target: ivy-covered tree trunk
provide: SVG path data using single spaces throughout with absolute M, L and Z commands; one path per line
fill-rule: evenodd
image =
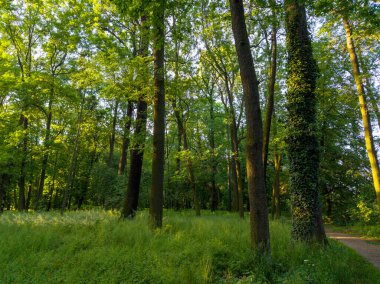
M 162 227 L 163 211 L 163 196 L 164 176 L 165 154 L 165 88 L 164 59 L 165 19 L 165 0 L 160 0 L 153 14 L 154 26 L 154 45 L 153 49 L 154 65 L 154 113 L 153 120 L 154 124 L 153 137 L 152 177 L 152 182 L 150 196 L 150 207 L 149 211 L 150 215 L 150 225 L 152 229 L 154 229 Z
M 354 40 L 353 42 L 351 27 L 349 21 L 343 16 L 343 23 L 346 34 L 346 38 L 347 48 L 352 66 L 353 74 L 355 82 L 358 92 L 359 103 L 363 126 L 364 128 L 365 145 L 367 153 L 370 163 L 374 187 L 377 199 L 378 204 L 380 205 L 380 187 L 379 164 L 376 153 L 373 136 L 371 122 L 366 100 L 365 90 L 364 89 L 360 71 L 359 68 L 359 61 L 355 49 Z
M 287 105 L 288 115 L 288 147 L 290 186 L 292 209 L 292 238 L 303 241 L 323 243 L 327 241 L 323 227 L 319 196 L 318 181 L 319 157 L 319 150 L 317 137 L 316 114 L 316 103 L 315 92 L 317 73 L 317 67 L 313 55 L 310 37 L 307 27 L 306 12 L 302 2 L 298 0 L 285 0 L 285 7 L 286 16 L 285 20 L 286 34 L 286 43 L 288 54 Z
M 270 253 L 269 226 L 266 191 L 265 186 L 265 179 L 262 158 L 262 145 L 263 141 L 262 125 L 258 87 L 258 83 L 252 57 L 245 21 L 243 2 L 242 0 L 230 0 L 230 6 L 232 18 L 232 26 L 236 49 L 240 70 L 240 74 L 243 88 L 247 126 L 246 151 L 248 188 L 249 192 L 250 208 L 251 244 L 260 251 L 266 253 Z

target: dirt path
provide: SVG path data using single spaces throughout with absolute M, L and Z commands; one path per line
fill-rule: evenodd
M 327 231 L 327 236 L 333 239 L 335 239 L 348 246 L 355 250 L 355 251 L 366 259 L 376 267 L 380 269 L 380 245 L 373 244 L 367 243 L 364 239 L 357 236 L 350 235 L 342 233 L 338 233 L 330 231 Z

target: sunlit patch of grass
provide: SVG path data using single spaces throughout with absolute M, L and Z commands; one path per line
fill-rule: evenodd
M 148 215 L 146 211 L 139 212 L 135 220 L 120 221 L 118 212 L 88 211 L 68 212 L 63 216 L 56 212 L 23 214 L 7 212 L 0 217 L 0 283 L 379 283 L 380 273 L 374 268 L 350 250 L 335 242 L 325 249 L 294 242 L 290 238 L 289 224 L 283 220 L 270 223 L 272 259 L 262 258 L 250 250 L 248 218 L 242 220 L 235 214 L 226 213 L 206 214 L 201 217 L 195 217 L 193 212 L 186 211 L 180 212 L 166 211 L 163 228 L 154 232 L 148 229 Z
M 380 240 L 380 224 L 374 225 L 361 225 L 357 224 L 359 225 L 345 226 L 333 226 L 334 230 L 359 235 L 363 237 Z

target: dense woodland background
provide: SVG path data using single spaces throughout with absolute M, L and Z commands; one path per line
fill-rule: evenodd
M 229 4 L 223 0 L 166 1 L 163 38 L 154 37 L 157 18 L 153 14 L 162 8 L 159 1 L 36 0 L 14 1 L 1 0 L 0 6 L 0 210 L 77 210 L 97 207 L 123 211 L 126 217 L 135 212 L 125 213 L 125 196 L 128 188 L 135 191 L 135 204 L 140 208 L 148 208 L 152 177 L 153 103 L 154 99 L 153 50 L 164 44 L 166 108 L 165 112 L 164 207 L 177 210 L 194 208 L 199 215 L 201 209 L 238 211 L 242 217 L 249 208 L 246 174 L 246 145 L 247 137 L 242 84 L 234 42 Z M 318 67 L 316 89 L 316 132 L 319 148 L 319 191 L 325 220 L 341 224 L 357 222 L 376 223 L 379 219 L 372 168 L 367 155 L 362 117 L 358 101 L 358 92 L 346 42 L 348 24 L 355 44 L 364 96 L 372 128 L 372 151 L 379 147 L 380 116 L 378 104 L 380 84 L 378 75 L 380 71 L 380 5 L 374 1 L 321 1 L 305 1 L 314 58 Z M 245 1 L 245 15 L 251 50 L 259 84 L 260 101 L 264 131 L 264 143 L 268 141 L 268 157 L 264 159 L 268 207 L 273 217 L 291 213 L 289 178 L 287 91 L 288 66 L 284 24 L 285 10 L 281 1 Z

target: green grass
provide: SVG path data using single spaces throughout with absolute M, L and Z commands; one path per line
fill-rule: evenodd
M 35 213 L 23 214 L 7 212 L 0 216 L 0 283 L 237 283 L 380 283 L 380 272 L 366 262 L 351 250 L 335 242 L 325 249 L 315 246 L 310 247 L 290 240 L 289 226 L 285 221 L 271 222 L 271 240 L 272 260 L 263 259 L 255 255 L 250 249 L 248 220 L 241 220 L 234 214 L 211 214 L 200 217 L 194 217 L 192 212 L 177 213 L 165 211 L 164 228 L 156 232 L 148 230 L 147 211 L 140 212 L 135 221 L 120 221 L 117 214 L 110 212 L 86 211 L 88 212 L 69 212 L 63 217 L 56 213 L 39 214 Z

